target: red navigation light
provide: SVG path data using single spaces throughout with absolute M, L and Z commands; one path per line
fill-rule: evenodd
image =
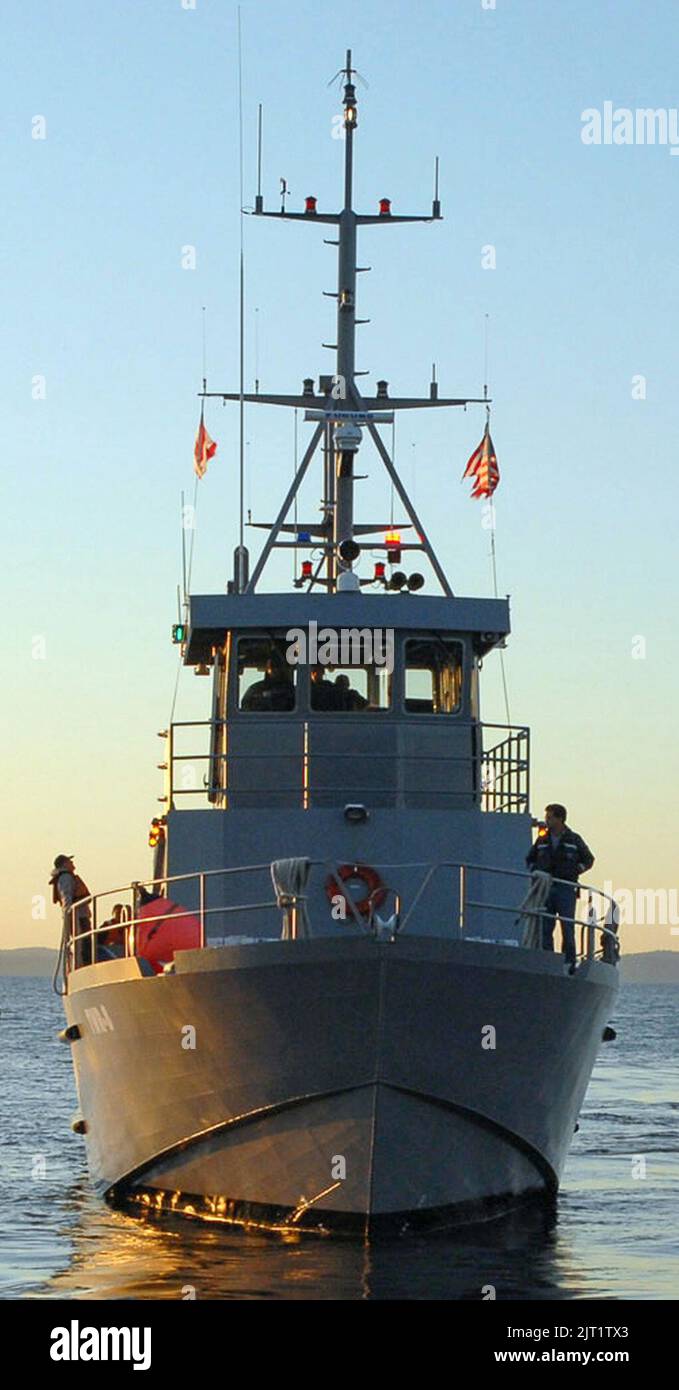
M 380 216 L 391 216 L 391 200 L 387 198 L 381 198 L 379 202 L 379 212 Z
M 308 196 L 305 200 L 305 214 L 316 214 L 317 210 L 317 198 L 313 196 Z
M 306 560 L 302 562 L 302 579 L 311 579 L 313 576 L 313 565 L 311 560 Z
M 382 581 L 385 579 L 386 569 L 385 563 L 381 562 L 376 562 L 374 568 L 374 581 Z

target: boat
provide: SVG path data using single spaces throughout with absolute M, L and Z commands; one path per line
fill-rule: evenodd
M 102 1197 L 136 1211 L 272 1230 L 371 1236 L 488 1219 L 529 1201 L 553 1199 L 618 987 L 615 905 L 592 884 L 580 887 L 575 968 L 542 943 L 545 880 L 524 867 L 532 836 L 529 728 L 483 723 L 480 704 L 482 663 L 505 647 L 511 629 L 508 600 L 455 594 L 385 442 L 397 412 L 489 407 L 488 396 L 445 397 L 434 378 L 426 395 L 392 395 L 384 378 L 366 392 L 356 365 L 358 238 L 361 229 L 440 221 L 438 177 L 430 213 L 402 216 L 385 197 L 367 214 L 353 207 L 353 160 L 359 120 L 351 50 L 342 69 L 344 192 L 340 211 L 322 213 L 311 195 L 300 208 L 267 208 L 259 186 L 252 215 L 332 232 L 337 255 L 335 371 L 285 393 L 230 391 L 200 393 L 244 408 L 292 408 L 310 428 L 308 441 L 252 570 L 242 527 L 226 592 L 190 594 L 172 634 L 184 665 L 212 681 L 203 721 L 175 721 L 164 732 L 164 813 L 153 818 L 150 879 L 90 895 L 88 931 L 66 921 L 61 984 L 79 1101 L 74 1129 L 84 1135 L 92 1182 Z M 357 519 L 357 462 L 371 447 L 405 516 Z M 290 592 L 259 589 L 265 566 L 278 548 L 299 557 Z M 302 524 L 293 509 L 313 460 L 322 476 L 321 511 Z M 438 593 L 410 567 L 419 555 Z

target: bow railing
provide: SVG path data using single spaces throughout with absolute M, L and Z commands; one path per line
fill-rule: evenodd
M 271 884 L 271 863 L 207 870 L 132 883 L 81 899 L 66 913 L 65 972 L 113 958 L 143 957 L 142 929 L 151 936 L 163 924 L 191 923 L 195 929 L 189 945 L 196 949 L 222 945 L 281 939 L 281 912 L 287 939 L 299 937 L 298 923 L 304 920 L 304 935 L 319 938 L 343 932 L 393 939 L 419 922 L 418 934 L 453 940 L 474 939 L 521 947 L 546 948 L 540 924 L 554 917 L 546 905 L 528 906 L 518 896 L 536 882 L 534 873 L 495 866 L 456 861 L 375 865 L 382 886 L 369 895 L 367 908 L 359 904 L 338 864 L 328 860 L 307 860 L 311 874 L 305 893 L 287 893 L 284 904 L 273 888 L 262 892 L 262 876 Z M 594 885 L 578 884 L 578 892 L 585 904 L 584 912 L 574 912 L 573 925 L 578 938 L 577 959 L 591 959 L 598 955 L 610 964 L 618 960 L 618 909 L 613 898 Z M 345 918 L 340 921 L 315 906 L 312 891 L 319 870 L 324 874 L 324 902 L 333 882 L 337 885 L 337 902 L 345 902 Z M 428 897 L 436 901 L 436 919 L 426 909 Z M 143 909 L 155 903 L 156 915 L 150 919 Z M 242 887 L 243 878 L 254 884 L 250 895 Z M 498 879 L 506 880 L 504 888 L 493 891 Z M 530 936 L 525 922 L 539 928 Z M 563 884 L 565 880 L 552 879 L 550 884 Z

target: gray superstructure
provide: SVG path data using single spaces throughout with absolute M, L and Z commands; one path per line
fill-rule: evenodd
M 617 987 L 614 904 L 588 885 L 580 898 L 578 968 L 568 974 L 561 954 L 540 950 L 539 886 L 522 868 L 531 840 L 528 728 L 483 725 L 480 707 L 480 670 L 484 657 L 505 643 L 511 627 L 507 601 L 455 596 L 394 465 L 381 432 L 396 410 L 446 408 L 471 403 L 459 397 L 391 397 L 383 380 L 372 395 L 359 391 L 355 361 L 357 238 L 359 226 L 439 219 L 438 188 L 430 217 L 400 218 L 383 199 L 378 214 L 358 215 L 352 201 L 356 97 L 350 52 L 344 70 L 345 201 L 340 213 L 266 211 L 259 191 L 254 215 L 336 226 L 338 251 L 336 372 L 292 395 L 218 393 L 227 400 L 302 409 L 312 429 L 309 444 L 252 572 L 242 537 L 227 593 L 190 597 L 186 625 L 177 631 L 186 665 L 212 677 L 211 705 L 203 722 L 178 722 L 166 731 L 166 805 L 150 880 L 92 898 L 94 963 L 82 964 L 82 941 L 66 945 L 65 1003 L 90 1169 L 102 1195 L 205 1219 L 351 1231 L 436 1224 L 498 1212 L 528 1195 L 554 1193 Z M 356 454 L 370 440 L 409 520 L 401 526 L 355 518 Z M 276 547 L 295 548 L 304 560 L 294 593 L 259 593 L 256 585 Z M 323 467 L 321 514 L 307 525 L 288 519 L 299 488 L 317 452 Z M 427 595 L 408 561 L 422 553 L 443 593 Z M 124 904 L 122 926 L 113 935 L 102 926 L 114 901 Z

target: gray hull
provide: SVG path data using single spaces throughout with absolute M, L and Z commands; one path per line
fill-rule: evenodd
M 174 974 L 142 979 L 134 959 L 78 970 L 65 1004 L 69 1023 L 78 1023 L 82 1035 L 72 1046 L 91 1171 L 97 1187 L 110 1196 L 207 1218 L 358 1231 L 385 1226 L 440 1224 L 502 1209 L 533 1193 L 554 1193 L 617 987 L 615 968 L 591 960 L 566 977 L 560 955 L 473 942 L 417 937 L 383 944 L 367 939 L 274 942 L 179 953 Z

